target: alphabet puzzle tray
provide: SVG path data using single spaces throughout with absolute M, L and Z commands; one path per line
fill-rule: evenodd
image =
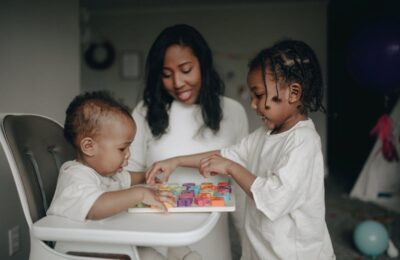
M 204 182 L 200 184 L 191 183 L 177 184 L 163 184 L 159 185 L 159 190 L 170 190 L 175 195 L 176 201 L 175 206 L 165 202 L 169 212 L 211 212 L 215 211 L 222 212 L 228 212 L 235 211 L 235 200 L 232 187 L 228 182 L 220 182 L 216 184 L 209 182 Z M 144 204 L 140 204 L 135 207 L 128 209 L 128 212 L 136 213 L 162 212 L 162 211 Z

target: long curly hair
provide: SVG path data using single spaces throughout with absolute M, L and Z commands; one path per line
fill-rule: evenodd
M 172 45 L 179 45 L 191 48 L 198 60 L 200 65 L 201 75 L 201 86 L 199 95 L 196 104 L 200 104 L 203 119 L 205 126 L 218 133 L 223 115 L 220 100 L 221 95 L 224 93 L 224 85 L 214 67 L 212 55 L 211 51 L 207 43 L 200 33 L 194 28 L 185 24 L 178 24 L 173 26 L 165 28 L 158 36 L 152 45 L 147 56 L 145 68 L 145 87 L 143 95 L 144 103 L 148 108 L 146 118 L 153 136 L 158 138 L 167 132 L 169 124 L 169 111 L 171 104 L 174 99 L 168 94 L 163 85 L 162 80 L 162 71 L 166 49 Z

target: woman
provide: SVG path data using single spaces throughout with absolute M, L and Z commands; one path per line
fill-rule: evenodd
M 151 47 L 146 60 L 146 81 L 143 99 L 132 112 L 137 125 L 137 133 L 131 148 L 132 155 L 127 167 L 129 171 L 137 172 L 139 179 L 150 165 L 154 162 L 174 156 L 201 152 L 224 147 L 235 143 L 242 139 L 248 132 L 248 126 L 247 117 L 244 109 L 238 102 L 223 96 L 224 86 L 214 67 L 211 50 L 201 34 L 191 26 L 183 24 L 178 24 L 165 29 L 160 33 Z M 220 219 L 213 231 L 202 240 L 190 247 L 200 253 L 204 259 L 231 259 L 227 218 L 227 214 L 222 214 Z M 168 181 L 181 183 L 188 182 L 195 182 L 200 183 L 205 181 L 195 170 L 187 168 L 178 168 Z M 241 189 L 235 189 L 237 200 L 237 212 L 234 216 L 234 223 L 240 231 L 240 223 L 243 204 L 240 198 L 245 197 L 237 193 Z M 206 181 L 218 182 L 224 180 L 221 176 L 214 176 Z

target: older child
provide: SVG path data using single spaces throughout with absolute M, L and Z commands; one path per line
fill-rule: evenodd
M 318 61 L 314 52 L 308 45 L 301 41 L 285 40 L 263 50 L 250 62 L 247 82 L 251 92 L 251 105 L 264 122 L 264 126 L 256 130 L 236 145 L 224 149 L 188 156 L 176 157 L 155 163 L 146 173 L 149 183 L 153 182 L 155 177 L 160 171 L 164 173 L 164 182 L 177 166 L 199 167 L 202 176 L 208 176 L 215 172 L 232 177 L 248 195 L 245 222 L 245 233 L 242 259 L 335 259 L 335 257 L 325 219 L 324 184 L 324 167 L 320 139 L 307 113 L 324 109 L 322 105 L 322 78 Z

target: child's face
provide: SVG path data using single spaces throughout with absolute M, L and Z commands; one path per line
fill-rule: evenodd
M 293 125 L 293 120 L 298 114 L 297 106 L 289 102 L 290 94 L 289 87 L 284 83 L 280 83 L 278 86 L 280 102 L 277 100 L 278 96 L 276 86 L 276 82 L 273 77 L 272 73 L 268 70 L 266 77 L 267 90 L 266 91 L 261 68 L 259 68 L 248 72 L 247 83 L 251 93 L 251 106 L 261 117 L 266 127 L 274 134 L 286 131 Z
M 102 123 L 100 132 L 98 134 L 94 139 L 95 143 L 95 151 L 93 156 L 91 159 L 91 165 L 101 176 L 111 176 L 122 170 L 127 164 L 127 161 L 130 156 L 130 152 L 129 147 L 133 140 L 136 132 L 136 126 L 132 120 L 124 116 L 118 116 Z
M 164 60 L 162 75 L 162 80 L 165 90 L 175 99 L 186 104 L 195 104 L 199 94 L 201 86 L 201 76 L 200 63 L 190 47 L 181 46 L 176 44 L 177 45 L 172 45 L 166 50 Z

